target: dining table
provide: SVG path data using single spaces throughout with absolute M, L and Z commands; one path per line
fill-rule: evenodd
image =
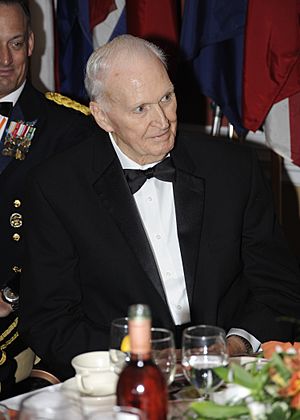
M 181 363 L 178 363 L 175 378 L 173 382 L 169 387 L 169 409 L 168 420 L 182 418 L 183 414 L 187 409 L 191 402 L 199 400 L 200 402 L 201 398 L 197 392 L 188 382 L 184 376 L 182 370 Z M 17 420 L 17 415 L 21 405 L 22 400 L 29 395 L 39 392 L 42 389 L 38 389 L 0 401 L 0 403 L 8 407 L 11 420 Z M 47 389 L 68 389 L 68 387 L 76 381 L 73 377 L 68 380 L 58 384 L 47 386 Z M 242 355 L 231 358 L 231 362 L 242 364 L 250 360 L 254 359 L 257 355 L 251 356 Z M 84 412 L 85 414 L 89 412 L 90 408 L 89 404 L 91 399 L 83 397 L 82 399 L 85 405 Z M 115 399 L 110 401 L 113 406 L 115 403 Z M 94 404 L 92 409 L 95 409 Z
M 26 397 L 30 395 L 40 391 L 42 389 L 38 389 L 22 394 L 6 399 L 0 401 L 0 404 L 2 404 L 6 406 L 9 410 L 10 420 L 17 420 L 18 416 L 19 408 L 20 410 L 21 401 Z M 62 385 L 62 383 L 61 383 L 53 385 L 49 385 L 49 388 L 53 389 L 57 388 L 58 390 Z

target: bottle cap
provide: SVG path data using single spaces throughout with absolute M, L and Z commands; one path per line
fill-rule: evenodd
M 134 304 L 129 307 L 129 310 L 128 315 L 129 319 L 151 319 L 151 312 L 149 306 L 145 304 Z

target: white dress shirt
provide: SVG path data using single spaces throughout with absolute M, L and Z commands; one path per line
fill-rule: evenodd
M 165 182 L 154 178 L 147 180 L 141 188 L 133 195 L 146 233 L 153 252 L 160 275 L 169 307 L 175 324 L 179 325 L 190 321 L 190 312 L 184 276 L 182 261 L 177 232 L 175 208 L 173 194 L 173 186 L 172 182 Z M 116 144 L 111 134 L 110 135 L 112 143 L 123 169 L 140 169 L 144 170 L 154 166 L 157 162 L 141 166 L 126 156 Z
M 146 233 L 154 255 L 160 275 L 168 303 L 175 325 L 179 325 L 190 322 L 190 312 L 182 261 L 178 237 L 173 189 L 173 183 L 159 180 L 153 177 L 147 180 L 139 190 L 133 195 Z M 154 166 L 157 162 L 141 166 L 132 160 L 122 152 L 115 142 L 111 133 L 109 133 L 111 141 L 123 169 L 140 169 L 144 170 Z M 240 329 L 232 328 L 227 335 L 238 335 L 243 337 L 249 341 L 254 351 L 258 350 L 260 343 L 255 337 L 245 331 Z

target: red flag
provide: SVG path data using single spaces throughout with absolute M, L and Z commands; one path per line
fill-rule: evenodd
M 177 5 L 175 0 L 162 0 L 158 1 L 148 0 L 127 0 L 126 4 L 128 32 L 133 35 L 146 38 L 151 37 L 160 37 L 168 40 L 177 44 L 178 38 L 177 13 Z
M 111 12 L 117 8 L 114 0 L 89 0 L 89 7 L 90 23 L 90 27 L 92 31 L 96 25 L 97 25 L 106 19 L 110 12 Z
M 262 124 L 272 105 L 300 91 L 300 39 L 299 22 L 300 0 L 249 0 L 245 35 L 243 101 L 243 116 L 244 126 L 255 132 Z
M 176 0 L 127 0 L 126 3 L 127 25 L 127 32 L 132 35 L 147 39 L 161 47 L 167 54 L 170 59 L 174 60 L 177 51 L 179 39 L 178 22 L 178 5 Z

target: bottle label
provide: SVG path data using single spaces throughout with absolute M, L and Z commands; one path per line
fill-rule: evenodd
M 151 352 L 151 319 L 133 319 L 129 321 L 129 326 L 130 346 L 132 354 L 146 354 Z

